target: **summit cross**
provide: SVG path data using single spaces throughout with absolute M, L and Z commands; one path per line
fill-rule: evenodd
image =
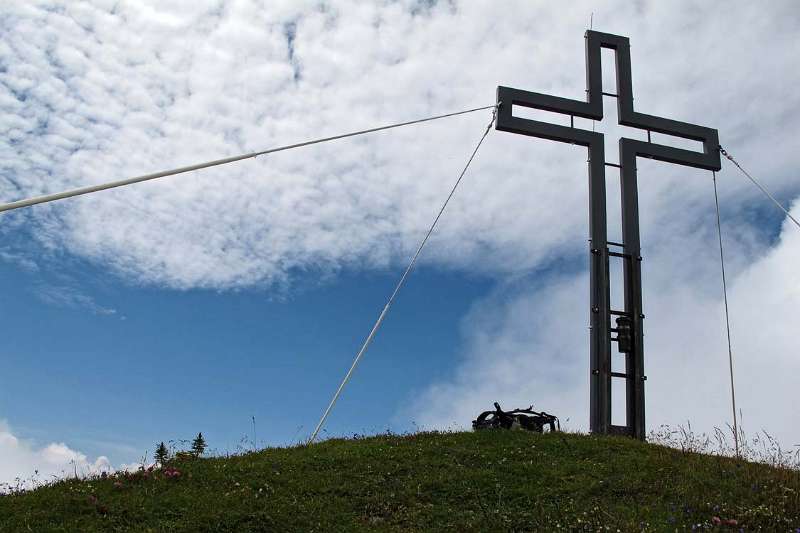
M 641 113 L 634 111 L 629 38 L 590 30 L 585 33 L 587 102 L 500 86 L 497 90 L 498 112 L 496 124 L 497 130 L 585 146 L 589 152 L 590 299 L 590 431 L 597 433 L 621 434 L 644 440 L 645 436 L 643 325 L 641 267 L 636 158 L 644 157 L 675 164 L 715 171 L 720 169 L 718 132 L 714 129 Z M 603 133 L 574 128 L 574 117 L 603 120 L 603 95 L 617 97 L 618 124 L 648 131 L 648 142 L 623 137 L 619 139 L 619 164 L 606 163 Z M 607 241 L 606 185 L 605 166 L 618 167 L 620 176 L 622 227 L 622 244 Z M 619 257 L 623 263 L 624 310 L 611 309 L 610 300 L 609 257 Z M 514 105 L 569 115 L 572 119 L 570 127 L 513 116 Z M 602 93 L 601 48 L 615 50 L 617 94 Z M 625 404 L 626 422 L 624 426 L 611 424 L 612 378 L 625 379 Z M 698 152 L 650 142 L 650 131 L 702 142 L 703 152 Z M 618 351 L 625 356 L 625 372 L 613 372 L 611 362 L 611 342 L 618 342 Z M 615 326 L 611 324 L 611 316 L 615 316 Z

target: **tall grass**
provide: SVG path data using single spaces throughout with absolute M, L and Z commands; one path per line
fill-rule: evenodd
M 648 442 L 677 449 L 687 453 L 698 453 L 710 455 L 733 457 L 737 456 L 734 435 L 734 429 L 727 423 L 724 429 L 715 426 L 713 433 L 697 433 L 692 430 L 691 423 L 687 422 L 685 426 L 681 425 L 674 427 L 667 425 L 662 425 L 657 429 L 650 432 L 648 436 Z M 795 445 L 791 448 L 785 449 L 778 440 L 763 429 L 749 436 L 739 424 L 738 432 L 739 458 L 748 461 L 766 464 L 779 469 L 787 469 L 800 470 L 800 444 Z

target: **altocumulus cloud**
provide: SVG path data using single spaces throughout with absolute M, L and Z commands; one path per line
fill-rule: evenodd
M 3 18 L 2 62 L 3 164 L 2 197 L 8 199 L 121 177 L 372 125 L 492 102 L 498 82 L 580 98 L 583 91 L 582 33 L 590 6 L 530 7 L 524 2 L 498 13 L 493 3 L 394 3 L 376 6 L 358 2 L 232 2 L 163 2 L 128 4 L 56 2 L 11 4 Z M 292 269 L 371 268 L 405 257 L 414 245 L 488 116 L 475 116 L 320 146 L 31 210 L 39 239 L 107 265 L 135 281 L 178 287 L 231 287 L 290 281 Z M 718 127 L 746 160 L 771 143 L 790 153 L 778 124 L 790 124 L 797 113 L 796 71 L 790 67 L 796 14 L 788 2 L 767 12 L 744 4 L 725 13 L 688 3 L 684 7 L 612 2 L 594 17 L 632 38 L 637 108 L 681 119 L 695 119 Z M 426 258 L 447 267 L 505 274 L 533 268 L 557 253 L 576 249 L 584 235 L 585 184 L 563 181 L 584 171 L 576 151 L 496 134 L 489 141 Z M 652 221 L 699 193 L 700 184 L 668 171 L 642 194 L 645 230 Z M 791 179 L 777 156 L 761 167 L 779 187 Z M 769 65 L 756 64 L 755 48 L 773 59 Z M 730 193 L 752 196 L 744 184 Z M 730 63 L 750 60 L 746 68 L 732 69 Z M 755 123 L 760 135 L 746 136 Z M 681 194 L 664 194 L 680 186 Z
M 795 144 L 800 108 L 797 29 L 800 15 L 793 2 L 772 2 L 768 8 L 739 1 L 725 8 L 689 1 L 545 4 L 477 2 L 274 2 L 14 3 L 4 8 L 0 46 L 0 165 L 0 197 L 9 200 L 379 124 L 492 103 L 498 83 L 580 99 L 584 89 L 582 34 L 593 11 L 596 29 L 631 36 L 636 109 L 720 128 L 722 141 L 786 200 L 798 195 Z M 477 114 L 433 124 L 318 146 L 31 210 L 29 216 L 37 240 L 108 267 L 130 282 L 177 288 L 291 285 L 294 271 L 336 272 L 396 265 L 410 254 L 489 116 Z M 477 271 L 505 282 L 465 320 L 466 351 L 451 379 L 431 386 L 429 407 L 410 407 L 420 420 L 446 424 L 439 406 L 466 398 L 473 384 L 466 374 L 480 375 L 484 399 L 496 393 L 509 401 L 551 400 L 574 419 L 585 419 L 586 283 L 580 268 L 560 272 L 558 260 L 580 265 L 585 260 L 586 200 L 584 150 L 493 132 L 425 254 L 424 262 L 455 271 Z M 697 411 L 706 425 L 725 421 L 724 345 L 708 173 L 640 161 L 642 230 L 645 255 L 649 412 L 663 412 L 665 421 L 679 422 Z M 733 318 L 742 369 L 743 411 L 759 421 L 773 402 L 791 399 L 791 389 L 767 381 L 777 368 L 794 372 L 796 359 L 784 334 L 761 338 L 763 331 L 791 332 L 798 280 L 778 264 L 797 253 L 786 228 L 780 236 L 757 191 L 729 170 L 721 175 L 732 281 Z M 777 416 L 763 423 L 773 430 L 787 422 Z

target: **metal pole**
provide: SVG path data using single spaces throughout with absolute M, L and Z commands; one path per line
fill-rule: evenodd
M 164 177 L 231 163 L 260 156 L 301 147 L 399 127 L 465 114 L 496 107 L 496 104 L 477 108 L 378 127 L 317 139 L 240 155 L 205 162 L 173 169 L 105 183 L 97 185 L 78 188 L 58 193 L 50 194 L 0 205 L 0 212 L 8 211 L 54 201 L 129 185 Z

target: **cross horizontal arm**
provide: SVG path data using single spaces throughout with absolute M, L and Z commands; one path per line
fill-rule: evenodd
M 701 153 L 696 151 L 688 150 L 626 138 L 619 139 L 620 147 L 620 163 L 623 168 L 627 166 L 635 167 L 635 157 L 644 157 L 664 162 L 715 171 L 720 170 L 720 162 L 718 150 L 710 153 L 705 150 Z
M 703 144 L 702 153 L 668 146 L 625 139 L 620 139 L 620 150 L 634 150 L 637 155 L 672 163 L 711 170 L 721 169 L 718 133 L 715 129 L 634 111 L 632 83 L 630 45 L 628 38 L 594 31 L 586 31 L 586 62 L 587 100 L 583 101 L 500 86 L 497 91 L 497 100 L 501 104 L 496 127 L 499 130 L 588 146 L 596 137 L 596 133 L 513 116 L 513 106 L 519 106 L 596 120 L 603 120 L 602 67 L 601 48 L 614 49 L 616 56 L 617 98 L 619 124 L 654 132 L 699 141 Z
M 500 131 L 504 131 L 585 146 L 589 146 L 602 139 L 602 134 L 593 132 L 530 119 L 526 119 L 513 116 L 513 106 L 517 105 L 568 114 L 573 114 L 562 109 L 581 110 L 580 105 L 587 106 L 581 112 L 588 110 L 588 103 L 534 93 L 506 87 L 500 86 L 497 89 L 497 99 L 499 106 L 496 129 Z M 566 106 L 561 109 L 549 106 L 559 100 Z
M 602 106 L 594 106 L 588 102 L 506 87 L 498 87 L 498 101 L 512 105 L 516 105 L 558 113 L 581 117 L 589 119 L 602 120 Z

